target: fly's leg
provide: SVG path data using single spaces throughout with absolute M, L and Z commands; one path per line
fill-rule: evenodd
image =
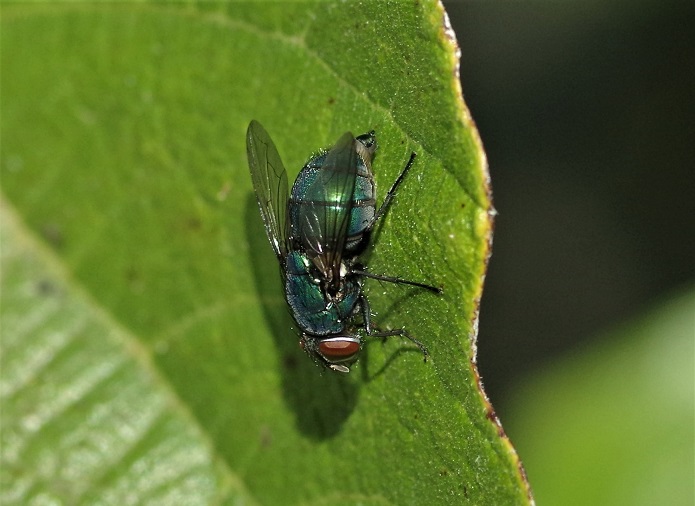
M 424 344 L 409 334 L 404 328 L 385 331 L 381 331 L 373 328 L 371 324 L 371 316 L 369 304 L 366 297 L 362 296 L 360 302 L 364 327 L 367 334 L 371 337 L 375 337 L 386 338 L 396 336 L 404 337 L 417 346 L 423 354 L 423 361 L 426 362 L 429 355 L 428 351 Z
M 416 153 L 412 152 L 409 159 L 404 168 L 387 193 L 383 202 L 377 211 L 369 224 L 365 229 L 367 232 L 371 230 L 379 218 L 386 213 L 387 209 L 397 190 L 407 173 L 411 168 L 416 157 Z
M 363 294 L 360 298 L 360 306 L 362 313 L 363 323 L 365 330 L 368 335 L 372 335 L 371 319 L 371 315 L 369 303 L 366 297 Z
M 423 361 L 427 363 L 427 358 L 430 354 L 424 344 L 409 334 L 404 328 L 386 331 L 382 331 L 374 332 L 370 335 L 373 337 L 380 337 L 385 338 L 394 336 L 398 336 L 406 338 L 414 344 L 419 348 L 423 355 Z
M 387 193 L 383 202 L 366 228 L 365 233 L 370 232 L 379 218 L 385 214 L 398 188 L 412 166 L 416 157 L 416 153 L 412 152 L 408 161 L 398 177 L 396 179 Z M 362 266 L 356 265 L 351 270 L 352 273 L 365 277 L 398 284 L 404 284 L 423 288 L 438 294 L 442 294 L 442 289 L 423 283 L 408 280 L 398 277 L 372 274 L 367 271 Z
M 369 273 L 362 268 L 351 268 L 351 273 L 370 278 L 397 284 L 402 284 L 419 287 L 438 294 L 444 293 L 441 288 L 418 282 L 408 280 L 398 277 L 388 276 Z

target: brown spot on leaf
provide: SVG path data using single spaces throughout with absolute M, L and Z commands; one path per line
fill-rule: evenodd
M 61 226 L 56 223 L 46 223 L 41 229 L 41 233 L 44 238 L 53 248 L 57 249 L 61 249 L 64 245 L 64 235 Z

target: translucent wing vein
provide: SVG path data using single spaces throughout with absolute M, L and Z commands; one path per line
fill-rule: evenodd
M 288 249 L 287 239 L 288 235 L 287 210 L 288 198 L 288 181 L 286 171 L 276 147 L 268 134 L 261 124 L 254 120 L 249 125 L 247 132 L 247 153 L 249 166 L 256 196 L 268 238 L 277 257 L 281 259 L 286 256 Z

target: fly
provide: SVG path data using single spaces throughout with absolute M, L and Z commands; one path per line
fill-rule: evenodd
M 367 278 L 419 287 L 440 294 L 442 289 L 426 284 L 368 272 L 357 260 L 369 243 L 371 233 L 376 223 L 385 213 L 398 187 L 413 164 L 416 154 L 412 153 L 408 162 L 388 192 L 381 206 L 377 210 L 375 185 L 371 164 L 377 147 L 374 131 L 355 137 L 349 131 L 342 135 L 333 147 L 312 157 L 301 170 L 290 193 L 286 171 L 275 146 L 265 129 L 254 119 L 247 129 L 247 153 L 252 180 L 268 239 L 280 264 L 285 297 L 293 317 L 301 332 L 300 345 L 315 361 L 335 371 L 347 373 L 351 365 L 358 359 L 363 340 L 358 329 L 373 337 L 403 336 L 417 345 L 426 360 L 428 352 L 425 346 L 403 329 L 380 331 L 372 326 L 369 302 L 362 289 L 363 278 Z

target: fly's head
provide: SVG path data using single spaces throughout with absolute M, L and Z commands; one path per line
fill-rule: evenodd
M 335 336 L 324 338 L 303 334 L 300 340 L 300 347 L 311 356 L 313 360 L 336 372 L 348 373 L 350 371 L 349 367 L 357 361 L 361 347 L 361 339 L 357 336 Z

